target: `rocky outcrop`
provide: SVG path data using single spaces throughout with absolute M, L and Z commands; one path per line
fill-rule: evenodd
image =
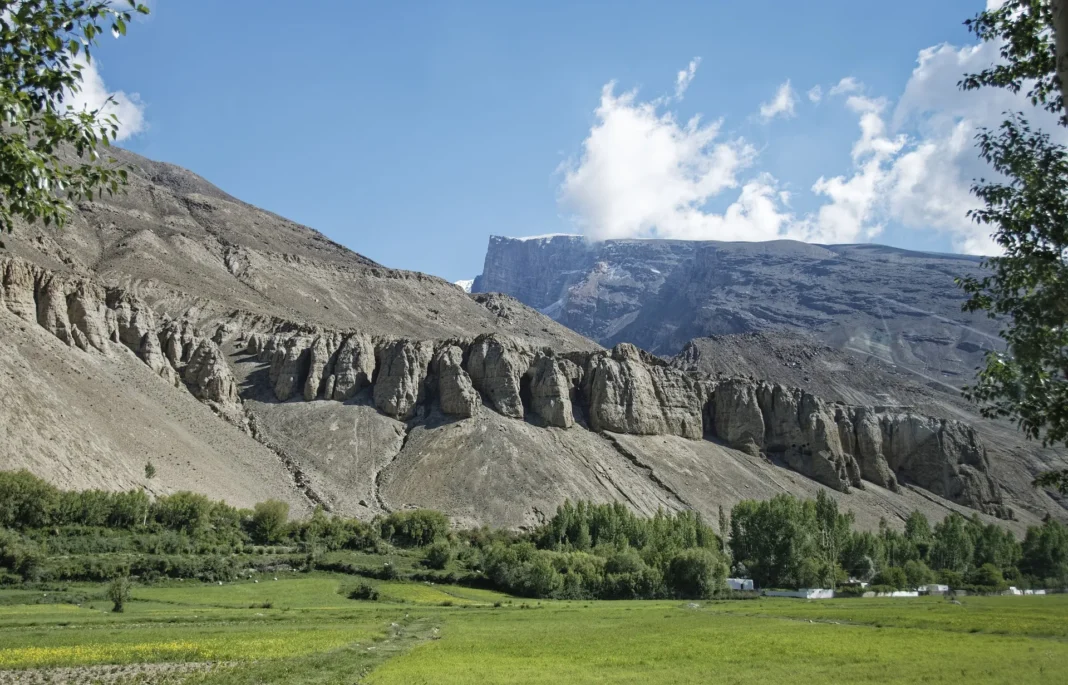
M 37 321 L 36 282 L 40 269 L 20 260 L 7 260 L 0 268 L 0 275 L 2 279 L 3 302 L 7 309 L 24 320 L 32 322 Z
M 373 396 L 376 408 L 388 416 L 405 421 L 413 417 L 417 408 L 424 400 L 426 396 L 425 382 L 434 350 L 433 342 L 425 341 L 415 341 L 402 339 L 386 343 L 376 351 L 378 370 L 374 385 Z
M 222 352 L 212 340 L 202 339 L 194 351 L 189 361 L 182 369 L 181 377 L 196 397 L 214 404 L 222 412 L 232 414 L 240 403 L 236 382 Z
M 433 368 L 437 378 L 437 392 L 439 405 L 443 413 L 462 418 L 467 418 L 477 415 L 481 402 L 481 398 L 475 389 L 469 376 L 463 368 L 463 350 L 455 345 L 446 345 L 434 355 Z
M 340 343 L 338 335 L 324 334 L 317 337 L 311 348 L 309 355 L 309 369 L 303 392 L 304 400 L 310 401 L 322 396 L 328 398 L 333 397 L 333 385 L 336 381 L 333 374 L 335 358 Z M 326 387 L 329 382 L 330 388 Z
M 799 473 L 837 490 L 848 491 L 850 486 L 863 487 L 860 475 L 860 469 L 847 445 L 853 445 L 853 439 L 843 440 L 836 411 L 814 396 L 798 389 L 761 383 L 757 385 L 754 392 L 762 414 L 764 426 L 763 448 L 766 453 L 777 457 Z
M 115 343 L 129 349 L 161 378 L 188 391 L 238 426 L 246 421 L 237 384 L 217 340 L 244 340 L 244 352 L 267 364 L 270 387 L 279 402 L 293 399 L 346 401 L 369 387 L 377 411 L 404 422 L 436 411 L 463 419 L 478 416 L 483 401 L 497 413 L 548 427 L 575 429 L 577 423 L 595 431 L 637 435 L 671 435 L 697 440 L 707 435 L 752 455 L 764 456 L 822 484 L 841 491 L 871 483 L 896 491 L 902 483 L 922 488 L 954 502 L 1004 516 L 999 488 L 991 477 L 985 448 L 974 430 L 964 424 L 881 408 L 830 404 L 805 390 L 743 378 L 720 378 L 679 369 L 627 343 L 608 351 L 556 353 L 493 334 L 465 340 L 373 339 L 364 333 L 298 328 L 286 322 L 254 322 L 257 331 L 242 335 L 234 321 L 216 326 L 213 339 L 202 335 L 191 321 L 158 316 L 148 304 L 127 290 L 97 286 L 83 279 L 64 277 L 13 259 L 0 260 L 0 303 L 23 320 L 37 324 L 68 344 L 87 351 L 106 350 Z
M 345 401 L 371 384 L 376 364 L 374 345 L 369 336 L 356 333 L 346 337 L 338 352 L 334 366 L 334 380 L 331 398 L 338 401 Z
M 577 366 L 567 360 L 562 360 L 548 354 L 538 354 L 529 372 L 530 380 L 531 408 L 533 413 L 538 416 L 545 425 L 568 429 L 574 425 L 574 416 L 572 399 L 574 383 L 580 378 Z
M 67 296 L 67 311 L 75 342 L 82 350 L 94 349 L 101 352 L 107 353 L 108 330 L 106 320 L 106 308 L 104 304 L 106 297 L 102 289 L 85 282 L 78 282 Z
M 53 275 L 44 275 L 38 279 L 37 294 L 37 320 L 40 325 L 62 341 L 68 344 L 75 344 L 68 315 L 67 300 L 64 279 Z
M 989 474 L 989 464 L 985 448 L 974 429 L 959 422 L 906 414 L 889 414 L 881 417 L 883 445 L 888 465 L 905 482 L 910 482 L 952 501 L 996 513 L 1002 502 L 998 487 Z
M 883 429 L 880 420 L 872 409 L 865 407 L 858 407 L 851 411 L 851 418 L 846 418 L 840 425 L 848 426 L 847 430 L 853 438 L 852 453 L 855 457 L 861 470 L 862 477 L 866 480 L 896 492 L 899 488 L 896 475 L 888 463 L 883 451 Z
M 278 346 L 274 351 L 269 376 L 273 386 L 275 397 L 280 401 L 284 402 L 291 398 L 298 390 L 303 388 L 307 376 L 311 348 L 315 339 L 312 335 L 300 333 L 291 337 L 286 341 L 284 346 Z
M 725 381 L 715 386 L 710 407 L 712 429 L 713 434 L 734 448 L 755 455 L 759 455 L 764 444 L 765 424 L 764 417 L 757 399 L 757 385 L 750 381 L 740 379 Z
M 624 343 L 615 347 L 610 354 L 592 354 L 588 367 L 589 425 L 595 430 L 644 435 L 667 434 L 696 439 L 703 436 L 703 405 L 697 385 L 690 377 L 656 362 L 632 345 Z
M 470 348 L 467 369 L 475 388 L 496 412 L 512 418 L 524 418 L 525 413 L 520 392 L 521 379 L 525 374 L 531 361 L 529 351 L 510 340 L 496 335 L 485 335 L 475 339 Z

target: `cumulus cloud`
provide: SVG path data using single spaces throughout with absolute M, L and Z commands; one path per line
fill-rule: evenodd
M 794 116 L 797 99 L 796 93 L 793 89 L 789 80 L 779 86 L 774 97 L 769 101 L 761 104 L 759 110 L 761 118 L 765 121 L 769 121 L 779 116 L 788 117 Z
M 701 210 L 703 204 L 726 189 L 738 186 L 737 173 L 751 163 L 755 152 L 745 141 L 721 139 L 719 121 L 703 124 L 697 116 L 681 124 L 672 112 L 660 112 L 661 100 L 638 101 L 636 90 L 616 95 L 614 82 L 603 87 L 595 123 L 584 143 L 581 159 L 565 165 L 561 196 L 563 203 L 575 213 L 575 220 L 586 235 L 595 239 L 631 237 L 681 237 L 698 235 L 704 215 Z
M 119 123 L 116 141 L 122 141 L 142 131 L 144 127 L 144 108 L 137 93 L 128 94 L 122 91 L 109 91 L 99 73 L 96 61 L 83 65 L 81 70 L 83 79 L 78 93 L 67 93 L 63 100 L 64 105 L 72 105 L 75 111 L 92 111 L 102 108 L 101 117 L 114 114 Z M 112 101 L 108 102 L 110 96 Z
M 823 95 L 821 86 L 817 84 L 807 91 L 807 96 L 810 101 L 814 103 L 819 103 L 821 100 Z
M 799 196 L 757 167 L 757 150 L 742 138 L 725 139 L 720 120 L 706 125 L 695 117 L 682 124 L 673 113 L 661 111 L 671 98 L 640 101 L 635 90 L 616 96 L 614 84 L 606 85 L 581 157 L 566 165 L 560 198 L 584 234 L 593 239 L 636 237 L 735 240 L 790 238 L 831 244 L 874 240 L 889 227 L 943 233 L 955 250 L 976 254 L 996 253 L 989 228 L 975 224 L 966 215 L 979 204 L 969 190 L 976 179 L 992 175 L 974 148 L 978 128 L 999 126 L 1007 110 L 1024 110 L 1032 123 L 1051 133 L 1055 141 L 1068 145 L 1068 131 L 1057 125 L 1055 116 L 1031 107 L 1024 96 L 997 89 L 962 92 L 956 85 L 964 73 L 983 69 L 998 59 L 1001 45 L 990 43 L 963 47 L 944 44 L 921 50 L 906 86 L 895 100 L 873 94 L 855 77 L 845 77 L 825 92 L 856 116 L 857 127 L 848 168 L 836 175 L 820 175 L 807 190 L 812 210 L 798 215 L 790 204 Z M 797 99 L 788 80 L 760 110 L 764 119 L 792 114 Z M 687 84 L 693 77 L 693 68 L 680 72 L 675 85 Z M 807 93 L 817 103 L 825 94 L 818 85 Z M 712 212 L 710 204 L 727 208 Z

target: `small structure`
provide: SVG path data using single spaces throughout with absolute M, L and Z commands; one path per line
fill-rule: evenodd
M 1024 593 L 1019 589 L 1014 586 L 1010 586 L 1007 590 L 1002 593 L 1004 595 L 1023 595 Z
M 918 591 L 922 594 L 931 595 L 943 595 L 949 593 L 949 586 L 944 584 L 929 584 L 918 587 Z
M 727 581 L 729 588 L 736 591 L 752 591 L 755 589 L 754 584 L 752 579 L 736 578 L 728 578 Z
M 805 589 L 795 590 L 763 590 L 762 595 L 770 597 L 786 597 L 810 599 L 832 599 L 834 596 L 834 589 Z

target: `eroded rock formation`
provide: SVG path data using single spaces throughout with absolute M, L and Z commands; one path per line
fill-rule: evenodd
M 239 425 L 243 420 L 239 391 L 220 343 L 232 338 L 244 341 L 244 352 L 269 365 L 270 387 L 279 402 L 292 399 L 346 401 L 368 389 L 377 411 L 400 421 L 413 421 L 434 411 L 461 418 L 476 417 L 482 404 L 505 416 L 548 427 L 639 435 L 665 435 L 722 441 L 732 448 L 776 461 L 828 487 L 843 491 L 869 483 L 896 491 L 904 484 L 919 486 L 949 500 L 995 514 L 1003 514 L 1000 490 L 990 476 L 986 451 L 976 432 L 965 424 L 881 408 L 831 404 L 803 390 L 744 378 L 719 378 L 682 371 L 627 343 L 602 351 L 559 354 L 496 333 L 469 340 L 437 341 L 371 337 L 361 333 L 275 327 L 243 333 L 235 322 L 218 326 L 212 339 L 200 334 L 191 323 L 162 317 L 132 293 L 50 273 L 15 259 L 0 260 L 0 303 L 21 319 L 39 324 L 67 344 L 95 352 L 117 343 L 127 348 L 166 381 L 184 388 Z

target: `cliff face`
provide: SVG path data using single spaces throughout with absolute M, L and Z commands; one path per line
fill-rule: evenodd
M 1057 502 L 999 487 L 1007 471 L 1024 484 L 1032 467 L 997 435 L 969 428 L 968 414 L 895 407 L 872 393 L 837 393 L 849 384 L 810 384 L 805 375 L 786 378 L 709 366 L 696 348 L 669 364 L 631 344 L 617 344 L 609 351 L 506 294 L 472 294 L 432 276 L 388 269 L 338 246 L 313 231 L 240 202 L 184 170 L 118 152 L 132 167 L 128 194 L 84 205 L 63 232 L 25 226 L 6 238 L 0 265 L 0 468 L 28 468 L 64 487 L 146 488 L 156 494 L 189 488 L 245 506 L 268 497 L 286 498 L 298 512 L 322 504 L 330 510 L 363 517 L 412 506 L 437 507 L 463 525 L 530 526 L 546 518 L 565 498 L 623 502 L 641 514 L 690 509 L 714 518 L 718 507 L 785 492 L 808 497 L 825 488 L 867 528 L 877 528 L 882 518 L 897 526 L 915 508 L 936 520 L 950 511 L 1006 516 L 1017 530 L 1047 514 L 1064 515 Z M 552 305 L 573 278 L 588 284 L 591 295 L 571 315 L 626 328 L 637 319 L 635 305 L 669 293 L 671 281 L 694 256 L 691 244 L 621 241 L 598 253 L 610 257 L 592 281 L 570 261 L 557 277 L 550 273 L 554 245 L 575 240 L 556 236 L 528 268 L 546 271 L 526 284 Z M 159 470 L 151 481 L 144 476 L 146 460 Z
M 954 285 L 954 277 L 978 274 L 978 258 L 913 252 L 874 245 L 815 246 L 791 241 L 739 243 L 645 240 L 614 240 L 592 245 L 580 237 L 559 236 L 525 240 L 494 237 L 490 240 L 483 273 L 475 284 L 475 291 L 498 291 L 512 296 L 606 346 L 626 341 L 661 355 L 677 354 L 691 338 L 782 329 L 807 333 L 837 349 L 857 350 L 909 369 L 953 383 L 966 381 L 987 350 L 999 347 L 996 324 L 980 316 L 961 314 L 962 295 Z
M 691 440 L 717 440 L 733 449 L 780 463 L 823 485 L 845 493 L 871 482 L 895 492 L 901 479 L 949 500 L 994 515 L 1008 516 L 997 486 L 991 478 L 985 447 L 972 429 L 959 423 L 878 408 L 833 405 L 802 390 L 745 379 L 724 379 L 698 373 L 685 373 L 625 342 L 608 351 L 560 353 L 494 333 L 470 339 L 416 340 L 310 328 L 276 331 L 244 331 L 235 325 L 218 327 L 213 340 L 199 333 L 190 322 L 159 317 L 140 298 L 123 289 L 99 287 L 86 280 L 65 278 L 20 260 L 0 260 L 0 303 L 26 321 L 34 322 L 66 344 L 107 354 L 111 343 L 124 345 L 168 385 L 184 388 L 224 418 L 244 428 L 247 422 L 235 377 L 219 344 L 229 341 L 239 353 L 255 357 L 267 371 L 272 394 L 277 401 L 343 401 L 365 391 L 378 413 L 401 422 L 424 420 L 436 412 L 462 420 L 476 415 L 481 404 L 504 417 L 524 420 L 533 426 L 641 436 L 674 436 Z

